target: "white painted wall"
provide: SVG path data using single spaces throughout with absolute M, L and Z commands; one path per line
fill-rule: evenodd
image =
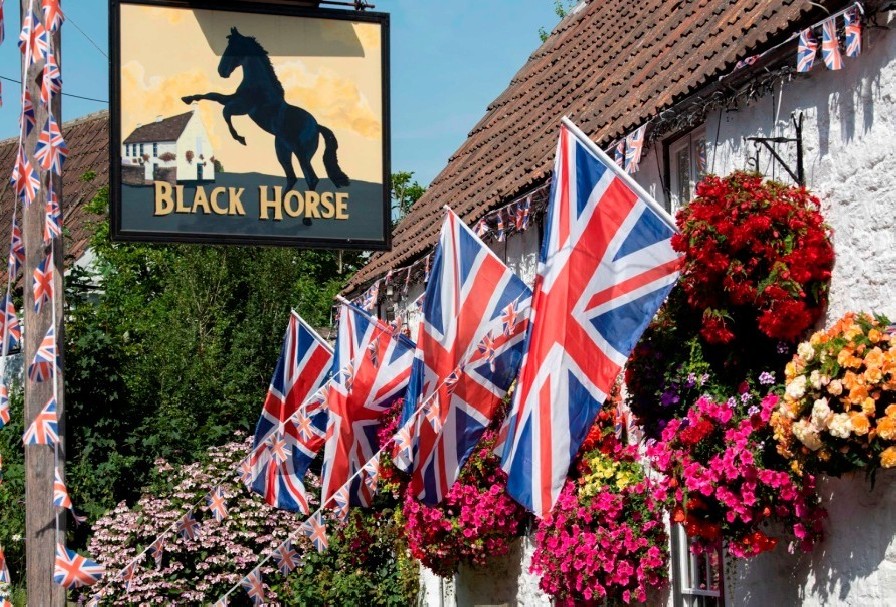
M 213 181 L 215 176 L 214 165 L 210 159 L 215 154 L 199 113 L 194 112 L 176 143 L 177 181 L 197 180 L 198 164 L 203 164 L 203 181 Z M 191 161 L 187 161 L 187 151 L 193 151 L 193 157 Z
M 752 144 L 742 139 L 752 136 L 795 136 L 790 120 L 791 112 L 803 111 L 804 164 L 808 188 L 821 199 L 823 215 L 834 230 L 836 262 L 832 278 L 829 309 L 822 324 L 829 325 L 847 311 L 865 310 L 883 313 L 896 320 L 896 105 L 896 33 L 882 29 L 866 29 L 863 54 L 857 59 L 844 58 L 844 70 L 829 72 L 819 58 L 810 75 L 785 82 L 775 93 L 735 112 L 711 112 L 706 121 L 709 163 L 715 173 L 723 175 L 747 167 L 747 159 L 755 154 Z M 739 564 L 727 578 L 727 605 L 763 607 L 770 605 L 882 607 L 896 605 L 896 470 L 880 472 L 874 489 L 860 476 L 821 479 L 820 491 L 828 513 L 825 541 L 810 555 L 789 555 L 782 544 L 776 551 Z M 427 605 L 549 605 L 548 599 L 537 591 L 537 579 L 527 573 L 531 547 L 527 543 L 505 559 L 499 559 L 486 571 L 461 570 L 453 581 L 453 593 L 432 592 L 439 584 L 427 570 L 422 571 Z M 506 243 L 491 243 L 492 249 L 531 286 L 537 264 L 540 231 L 534 226 L 521 236 L 511 236 Z M 664 204 L 662 189 L 661 153 L 650 147 L 642 160 L 636 180 Z M 790 181 L 781 169 L 773 166 L 768 153 L 762 152 L 760 168 L 766 176 Z M 781 146 L 778 151 L 795 167 L 796 149 Z M 672 605 L 672 597 L 663 597 L 650 603 Z M 888 27 L 896 27 L 896 19 L 890 16 Z M 410 299 L 399 303 L 400 310 Z

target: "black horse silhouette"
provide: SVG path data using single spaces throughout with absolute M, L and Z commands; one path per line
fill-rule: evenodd
M 290 189 L 298 180 L 292 165 L 292 154 L 296 155 L 308 187 L 314 191 L 319 181 L 310 161 L 318 149 L 319 135 L 323 136 L 325 144 L 323 162 L 327 175 L 336 187 L 349 186 L 350 180 L 338 165 L 337 156 L 338 143 L 332 131 L 322 125 L 305 109 L 288 104 L 285 99 L 284 90 L 274 71 L 266 50 L 252 37 L 242 35 L 232 26 L 227 46 L 218 66 L 218 74 L 228 79 L 238 65 L 243 67 L 243 80 L 232 95 L 213 92 L 182 97 L 187 105 L 200 100 L 213 100 L 223 105 L 223 116 L 234 139 L 245 146 L 247 141 L 236 132 L 231 121 L 232 116 L 247 115 L 261 128 L 274 136 L 276 155 L 286 174 L 286 190 Z

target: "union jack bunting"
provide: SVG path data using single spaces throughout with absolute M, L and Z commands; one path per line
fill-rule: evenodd
M 363 294 L 360 305 L 362 309 L 369 312 L 373 312 L 377 304 L 379 295 L 379 281 L 377 281 Z
M 105 572 L 105 568 L 97 562 L 82 556 L 73 551 L 68 549 L 61 543 L 57 544 L 56 553 L 54 579 L 55 583 L 69 589 L 84 586 L 91 586 L 99 581 Z
M 61 175 L 63 165 L 68 155 L 69 151 L 58 125 L 54 117 L 50 115 L 41 132 L 35 148 L 35 159 L 44 171 L 51 171 L 57 175 Z
M 378 453 L 366 463 L 362 469 L 362 477 L 364 484 L 371 495 L 375 494 L 379 476 L 379 460 L 380 454 Z
M 41 0 L 42 10 L 44 17 L 44 22 L 51 32 L 55 32 L 59 30 L 64 20 L 64 16 L 60 8 L 60 0 Z
M 3 11 L 3 2 L 4 1 L 0 0 L 0 45 L 5 39 L 5 23 Z
M 243 460 L 240 464 L 239 468 L 240 472 L 240 481 L 245 485 L 249 485 L 252 479 L 252 467 L 250 461 L 251 455 Z
M 55 53 L 51 51 L 48 54 L 42 73 L 40 96 L 41 101 L 45 104 L 49 104 L 52 96 L 61 92 L 62 88 L 62 79 L 60 70 L 56 60 Z
M 341 486 L 334 494 L 329 503 L 333 505 L 333 509 L 336 519 L 343 520 L 347 517 L 349 508 L 349 494 L 347 486 Z
M 14 279 L 17 275 L 19 270 L 24 263 L 25 257 L 25 249 L 21 229 L 19 225 L 18 219 L 14 219 L 12 227 L 10 249 L 8 266 L 9 278 Z
M 0 547 L 0 583 L 11 584 L 11 579 L 5 557 L 2 547 Z
M 496 234 L 496 238 L 497 242 L 504 242 L 505 238 L 505 224 L 503 218 L 503 212 L 499 210 L 497 214 Z
M 23 443 L 26 445 L 54 445 L 59 441 L 58 432 L 57 406 L 55 398 L 51 398 L 45 406 L 43 410 L 39 413 L 23 435 Z
M 54 506 L 62 508 L 71 509 L 73 506 L 66 486 L 61 476 L 58 467 L 54 467 L 54 498 L 53 500 Z
M 844 18 L 845 43 L 846 49 L 845 53 L 847 57 L 853 58 L 858 57 L 861 53 L 861 48 L 862 26 L 860 19 L 859 6 L 855 5 L 845 11 Z
M 6 343 L 2 345 L 7 353 L 18 346 L 21 340 L 21 328 L 15 307 L 10 295 L 8 293 L 0 302 L 3 308 L 2 320 L 0 320 L 0 328 Z
M 32 130 L 36 125 L 35 112 L 30 93 L 26 88 L 23 94 L 23 109 L 20 118 L 20 130 L 24 127 L 26 136 L 30 134 Z
M 326 550 L 328 546 L 328 539 L 326 533 L 326 528 L 322 520 L 321 513 L 318 511 L 301 525 L 300 532 L 304 535 L 309 538 L 313 546 L 318 552 L 322 552 Z
M 625 171 L 631 175 L 638 171 L 640 159 L 642 152 L 646 128 L 646 124 L 640 127 L 626 137 Z
M 626 142 L 624 138 L 618 142 L 614 148 L 614 159 L 617 166 L 623 169 L 625 165 L 626 147 Z
M 206 501 L 211 512 L 216 520 L 220 522 L 228 516 L 228 511 L 221 486 L 213 488 L 206 497 Z
M 161 567 L 164 551 L 165 541 L 163 537 L 159 537 L 149 546 L 148 550 L 155 562 L 157 569 Z
M 755 64 L 760 58 L 758 55 L 754 55 L 746 57 L 742 60 L 738 61 L 732 71 L 736 71 Z
M 453 212 L 447 211 L 434 257 L 432 276 L 426 290 L 421 328 L 402 423 L 410 423 L 414 448 L 413 463 L 399 459 L 396 463 L 404 470 L 412 470 L 412 489 L 418 498 L 429 504 L 438 503 L 455 481 L 463 465 L 483 434 L 519 369 L 532 292 Z M 425 407 L 423 415 L 410 422 L 414 408 Z
M 485 217 L 478 222 L 475 230 L 475 234 L 480 238 L 487 234 L 489 230 L 488 224 Z
M 681 258 L 670 246 L 674 222 L 601 152 L 566 118 L 560 132 L 544 238 L 534 290 L 531 322 L 526 338 L 525 354 L 511 410 L 501 434 L 503 445 L 502 467 L 508 474 L 508 494 L 541 518 L 549 513 L 563 485 L 572 460 L 633 347 L 677 279 Z
M 55 192 L 52 188 L 48 190 L 47 197 L 43 238 L 46 245 L 53 239 L 62 235 L 62 218 L 60 206 Z
M 515 228 L 518 232 L 526 230 L 528 228 L 530 207 L 531 205 L 531 197 L 527 197 L 517 205 L 514 218 Z
M 131 587 L 133 579 L 136 573 L 136 562 L 132 561 L 122 570 L 120 574 L 121 578 L 125 581 L 125 588 L 126 592 L 130 592 Z
M 241 585 L 246 591 L 248 595 L 253 601 L 254 605 L 260 605 L 264 603 L 265 599 L 264 587 L 260 571 L 256 568 L 241 581 Z
M 322 502 L 328 501 L 340 487 L 353 478 L 350 493 L 353 504 L 368 506 L 371 496 L 355 475 L 361 468 L 379 449 L 377 433 L 383 415 L 395 400 L 402 397 L 407 386 L 414 350 L 414 343 L 403 335 L 394 333 L 386 324 L 370 316 L 362 310 L 350 304 L 344 304 L 340 310 L 336 355 L 333 366 L 336 376 L 329 389 L 327 404 L 329 412 L 322 478 Z M 371 344 L 375 345 L 377 365 L 371 355 Z
M 20 146 L 20 153 L 13 174 L 13 179 L 16 196 L 24 200 L 25 206 L 29 206 L 35 199 L 40 189 L 40 181 L 39 176 L 33 167 L 29 159 L 25 157 L 24 148 Z
M 29 11 L 24 18 L 18 44 L 20 51 L 25 55 L 29 65 L 33 65 L 40 60 L 45 60 L 50 47 L 50 38 L 49 33 L 41 22 L 38 16 L 33 11 Z
M 842 58 L 836 30 L 836 22 L 835 18 L 831 18 L 822 23 L 822 57 L 827 68 L 831 70 L 838 70 L 842 69 Z
M 48 380 L 54 372 L 54 365 L 59 368 L 59 358 L 57 353 L 57 349 L 54 326 L 51 324 L 35 355 L 28 369 L 28 376 L 31 381 L 40 382 Z
M 278 569 L 284 576 L 294 570 L 298 564 L 299 557 L 290 540 L 287 540 L 277 548 L 273 554 L 273 557 Z
M 431 255 L 427 255 L 425 259 L 424 274 L 424 283 L 428 282 L 430 273 L 430 269 Z
M 36 16 L 31 10 L 23 16 L 22 25 L 17 44 L 23 56 L 27 51 L 29 42 L 31 38 L 33 26 L 35 22 L 40 23 Z
M 176 525 L 176 532 L 180 534 L 184 539 L 191 540 L 195 540 L 199 534 L 199 524 L 193 515 L 192 511 L 187 511 L 178 521 Z
M 0 428 L 2 428 L 9 423 L 10 419 L 9 392 L 6 382 L 4 380 L 0 382 Z
M 53 256 L 51 251 L 47 256 L 40 261 L 33 272 L 33 289 L 34 309 L 36 313 L 40 312 L 44 303 L 50 302 L 53 297 L 53 287 L 54 273 Z
M 326 410 L 310 415 L 302 405 L 325 383 L 329 374 L 333 356 L 331 347 L 293 311 L 286 330 L 280 354 L 256 428 L 250 462 L 252 474 L 249 485 L 250 489 L 262 496 L 269 505 L 285 510 L 307 512 L 307 502 L 302 479 L 309 465 L 324 444 L 326 424 Z

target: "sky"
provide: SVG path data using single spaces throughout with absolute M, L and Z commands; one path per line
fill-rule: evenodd
M 392 171 L 414 171 L 414 178 L 426 186 L 442 169 L 490 104 L 506 87 L 512 77 L 540 43 L 538 28 L 551 29 L 557 22 L 552 0 L 372 0 L 376 11 L 390 13 Z M 108 108 L 108 0 L 62 0 L 62 7 L 68 18 L 62 31 L 63 117 L 64 121 Z M 0 46 L 0 74 L 4 101 L 0 110 L 0 138 L 17 136 L 20 107 L 20 85 L 9 80 L 21 80 L 20 56 L 16 43 L 19 27 L 17 2 L 5 2 L 6 39 Z

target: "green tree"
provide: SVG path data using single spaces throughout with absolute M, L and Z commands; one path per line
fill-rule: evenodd
M 561 20 L 568 15 L 571 10 L 578 4 L 580 0 L 554 0 L 554 10 L 556 14 Z M 550 35 L 550 31 L 543 27 L 539 27 L 539 36 L 542 43 L 545 42 Z
M 425 192 L 426 188 L 413 179 L 414 172 L 400 171 L 391 174 L 391 196 L 393 203 L 392 209 L 393 213 L 393 225 L 396 225 L 403 217 L 409 213 L 413 205 Z

